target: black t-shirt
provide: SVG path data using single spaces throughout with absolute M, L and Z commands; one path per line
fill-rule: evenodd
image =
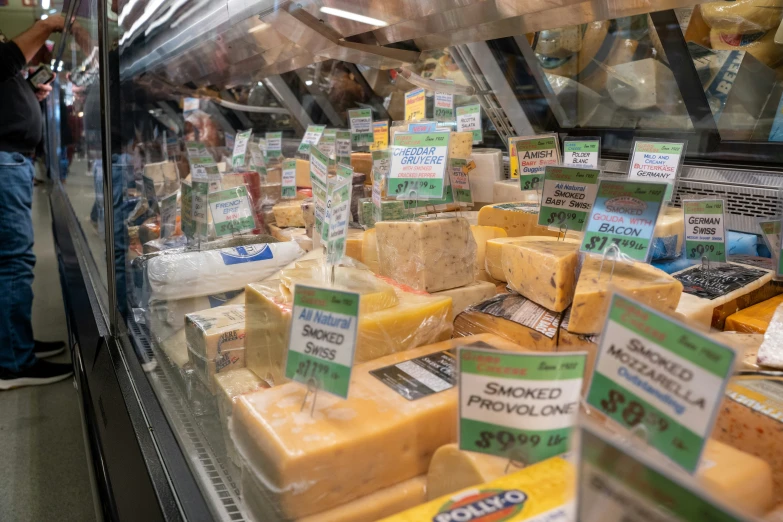
M 13 152 L 19 152 L 26 155 L 32 154 L 41 140 L 43 132 L 43 124 L 41 107 L 35 95 L 33 88 L 22 75 L 26 60 L 18 46 L 12 41 L 6 41 L 0 34 L 0 151 Z

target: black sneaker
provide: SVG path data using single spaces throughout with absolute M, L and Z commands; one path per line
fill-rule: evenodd
M 65 348 L 65 343 L 61 341 L 49 342 L 45 342 L 34 340 L 34 354 L 39 359 L 51 357 L 58 355 L 64 352 Z
M 4 368 L 0 368 L 0 390 L 7 390 L 18 387 L 36 385 L 43 385 L 57 382 L 68 378 L 73 375 L 73 367 L 69 364 L 63 364 L 53 363 L 42 360 L 38 360 L 32 366 L 18 372 L 12 372 Z

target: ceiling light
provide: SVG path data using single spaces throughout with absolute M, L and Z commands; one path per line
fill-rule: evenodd
M 42 20 L 46 20 L 48 18 L 48 14 L 42 14 L 40 18 Z
M 79 112 L 78 115 L 79 118 L 81 118 L 85 115 L 84 114 L 83 112 Z
M 329 7 L 321 7 L 320 10 L 323 13 L 363 23 L 370 25 L 383 27 L 388 25 L 386 22 L 376 19 L 346 11 Z
M 259 86 L 263 86 L 263 83 L 260 81 L 258 81 L 257 84 Z
M 311 86 L 313 83 L 313 81 L 311 80 L 306 80 L 305 83 L 307 86 Z

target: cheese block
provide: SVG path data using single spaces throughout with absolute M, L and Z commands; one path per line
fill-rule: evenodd
M 296 241 L 303 249 L 308 250 L 300 243 L 303 241 L 309 240 L 304 229 L 302 228 L 281 228 L 273 224 L 269 224 L 267 227 L 271 235 L 279 241 Z
M 485 268 L 488 275 L 495 280 L 506 281 L 506 276 L 503 270 L 502 261 L 502 253 L 504 245 L 524 243 L 527 238 L 513 237 L 505 238 L 488 239 L 486 244 L 485 259 Z M 532 240 L 541 242 L 548 241 L 562 241 L 575 244 L 579 244 L 579 240 L 571 237 L 566 237 L 565 239 L 549 236 L 526 236 Z
M 697 473 L 698 480 L 707 490 L 744 513 L 755 516 L 761 516 L 774 507 L 775 503 L 773 488 L 772 470 L 769 464 L 760 458 L 711 438 L 706 443 Z
M 185 315 L 185 328 L 189 359 L 199 377 L 211 393 L 215 394 L 214 376 L 219 373 L 245 367 L 244 343 L 245 331 L 245 316 L 244 305 L 234 305 L 214 308 Z
M 538 203 L 541 198 L 537 190 L 522 190 L 518 179 L 505 180 L 497 181 L 493 183 L 493 203 L 518 202 Z
M 509 459 L 475 452 L 460 450 L 457 444 L 453 443 L 440 447 L 432 457 L 427 474 L 427 497 L 429 501 L 465 488 L 492 481 L 506 474 L 507 467 L 510 472 L 514 472 L 517 468 L 509 465 Z
M 380 274 L 380 263 L 378 253 L 376 229 L 370 229 L 365 231 L 362 237 L 362 261 L 373 273 Z
M 771 466 L 773 482 L 774 503 L 783 503 L 783 453 L 780 442 L 783 435 L 783 378 L 759 375 L 748 375 L 733 377 L 727 386 L 726 393 L 718 414 L 712 438 L 745 452 L 760 458 Z
M 493 196 L 494 184 L 503 179 L 503 170 L 502 153 L 501 149 L 487 148 L 485 149 L 473 149 L 471 158 L 475 164 L 475 168 L 469 171 L 468 176 L 472 195 L 474 202 L 474 208 L 494 202 Z
M 574 294 L 569 326 L 569 332 L 583 334 L 595 334 L 600 333 L 605 322 L 611 296 L 613 289 L 620 291 L 634 300 L 664 313 L 673 315 L 676 309 L 683 291 L 683 285 L 673 277 L 658 269 L 644 263 L 630 263 L 608 260 L 604 264 L 602 273 L 600 273 L 602 257 L 596 256 L 585 256 Z
M 185 329 L 183 328 L 177 331 L 172 335 L 161 341 L 158 344 L 172 363 L 179 368 L 183 368 L 189 361 L 189 359 Z
M 454 321 L 454 336 L 465 336 L 483 333 L 491 333 L 512 341 L 527 349 L 537 351 L 556 351 L 557 334 L 562 314 L 550 311 L 515 293 L 497 295 L 474 305 L 457 315 Z
M 476 256 L 475 272 L 474 279 L 486 281 L 490 277 L 486 272 L 485 267 L 486 249 L 487 241 L 491 239 L 502 238 L 507 237 L 505 230 L 498 227 L 471 225 L 471 231 L 477 247 Z
M 587 352 L 587 357 L 585 368 L 585 375 L 583 379 L 582 390 L 582 395 L 585 397 L 589 389 L 597 355 L 599 338 L 597 335 L 587 335 L 572 333 L 568 330 L 570 319 L 571 309 L 569 308 L 564 312 L 558 333 L 557 346 L 557 352 Z
M 482 207 L 479 211 L 478 224 L 484 226 L 496 226 L 504 229 L 509 237 L 519 237 L 532 235 L 549 236 L 556 236 L 560 233 L 537 224 L 539 209 L 538 203 L 532 202 L 512 202 L 510 203 L 499 203 Z
M 290 227 L 304 227 L 305 225 L 301 201 L 295 200 L 291 201 L 286 201 L 278 203 L 272 207 L 275 218 L 275 224 L 279 227 L 283 228 Z
M 249 393 L 268 386 L 251 371 L 246 368 L 241 368 L 225 372 L 217 373 L 214 377 L 220 423 L 222 428 L 227 455 L 236 466 L 240 466 L 241 464 L 233 442 L 230 436 L 228 425 L 233 411 L 234 399 L 244 393 Z
M 455 360 L 453 349 L 458 346 L 480 342 L 502 350 L 521 351 L 521 347 L 494 336 L 477 336 L 461 339 L 454 339 L 388 356 L 354 367 L 347 400 L 319 393 L 315 403 L 302 410 L 307 391 L 301 384 L 292 382 L 258 392 L 240 396 L 234 406 L 232 436 L 246 465 L 285 517 L 297 518 L 324 511 L 425 473 L 433 453 L 442 445 L 456 441 L 457 390 L 454 386 Z
M 517 242 L 503 245 L 501 249 L 501 266 L 510 287 L 525 297 L 550 310 L 561 312 L 571 304 L 577 277 L 579 256 L 579 244 L 571 241 L 552 241 L 547 238 L 526 237 Z
M 333 508 L 311 515 L 295 519 L 298 522 L 371 522 L 426 502 L 426 476 L 419 476 L 401 482 Z M 283 517 L 263 487 L 252 473 L 246 467 L 241 474 L 241 490 L 244 505 L 256 521 L 271 522 L 287 522 L 293 519 Z
M 710 28 L 737 34 L 756 33 L 777 28 L 783 14 L 783 2 L 779 0 L 738 0 L 707 3 L 700 5 L 701 17 Z
M 677 272 L 671 275 L 683 284 L 683 292 L 676 314 L 682 321 L 706 331 L 711 325 L 721 330 L 725 325 L 725 319 L 730 315 L 749 306 L 773 297 L 769 292 L 778 292 L 779 286 L 772 283 L 772 272 L 764 269 L 733 263 L 728 263 L 723 265 L 712 265 L 707 271 L 699 265 Z
M 654 231 L 653 247 L 652 248 L 653 252 L 652 256 L 654 260 L 661 259 L 671 259 L 679 257 L 681 253 L 684 239 L 684 214 L 682 208 L 671 207 L 667 207 L 658 218 Z
M 469 159 L 472 153 L 473 137 L 473 133 L 469 131 L 465 132 L 451 132 L 449 142 L 449 157 L 452 158 Z
M 371 153 L 363 152 L 353 152 L 351 155 L 351 166 L 354 170 L 354 173 L 366 174 L 366 180 L 370 180 L 371 185 L 372 157 Z
M 775 42 L 775 30 L 753 32 L 748 34 L 738 34 L 715 29 L 711 29 L 709 34 L 711 48 L 715 50 L 742 51 L 747 52 L 763 64 L 773 68 L 777 67 L 783 58 L 783 50 L 780 45 Z
M 296 170 L 295 174 L 296 182 L 297 187 L 312 188 L 312 185 L 310 175 L 310 167 L 309 160 L 296 158 Z
M 738 369 L 748 371 L 755 371 L 771 369 L 758 364 L 757 359 L 757 353 L 764 340 L 764 334 L 753 334 L 741 333 L 734 331 L 716 333 L 712 335 L 717 341 L 734 349 L 738 353 L 737 358 L 739 365 Z
M 576 520 L 573 501 L 574 494 L 575 470 L 572 464 L 562 458 L 556 457 L 538 463 L 479 486 L 471 486 L 455 493 L 432 500 L 427 503 L 382 520 L 379 522 L 416 522 L 523 521 L 527 520 L 539 522 L 548 521 L 565 521 Z
M 435 292 L 466 285 L 474 281 L 474 268 L 476 261 L 476 244 L 467 221 L 461 218 L 442 218 L 411 221 L 384 221 L 376 224 L 377 240 L 381 275 L 389 277 L 402 284 L 420 290 Z
M 725 323 L 724 331 L 735 331 L 745 333 L 765 333 L 776 310 L 783 302 L 783 294 L 746 308 L 727 317 Z
M 348 235 L 345 241 L 345 255 L 361 262 L 363 258 L 362 254 L 363 242 L 363 231 L 353 229 L 349 229 Z
M 445 296 L 451 297 L 452 301 L 452 314 L 450 321 L 471 305 L 478 303 L 496 294 L 496 285 L 490 282 L 482 281 L 474 281 L 474 282 L 462 287 L 436 292 L 432 295 Z
M 359 314 L 357 341 L 354 361 L 358 363 L 445 339 L 451 337 L 451 298 L 406 291 L 396 287 L 398 305 L 369 313 Z M 282 281 L 269 280 L 261 283 L 249 284 L 246 290 L 246 366 L 273 385 L 285 382 L 284 366 L 291 315 L 291 293 L 281 291 Z

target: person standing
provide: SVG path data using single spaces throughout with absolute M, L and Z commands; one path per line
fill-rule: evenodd
M 43 359 L 63 352 L 65 345 L 61 342 L 46 343 L 34 340 L 32 331 L 33 271 L 35 260 L 33 249 L 32 200 L 34 171 L 31 159 L 37 146 L 43 138 L 43 117 L 40 104 L 51 92 L 51 86 L 44 84 L 35 89 L 22 74 L 25 66 L 35 55 L 52 33 L 63 31 L 65 17 L 59 15 L 38 21 L 29 29 L 8 42 L 0 33 L 0 391 L 21 386 L 47 384 L 66 379 L 73 374 L 71 365 L 48 362 Z

